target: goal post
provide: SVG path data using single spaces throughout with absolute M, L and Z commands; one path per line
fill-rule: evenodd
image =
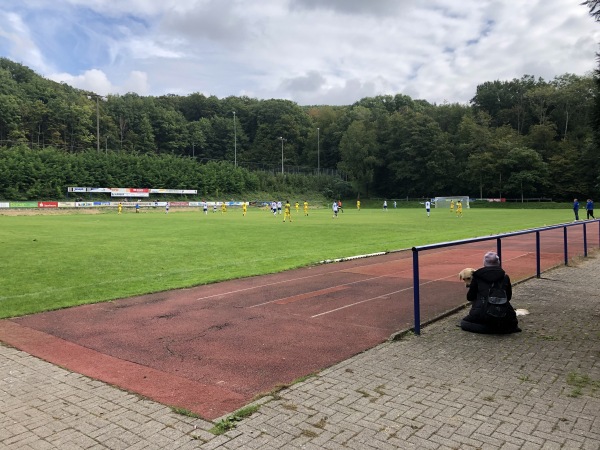
M 456 204 L 459 200 L 461 202 L 464 208 L 470 208 L 469 201 L 469 196 L 448 196 L 446 197 L 436 197 L 432 200 L 436 208 L 443 208 L 450 209 L 451 203 L 454 203 L 454 207 L 456 208 Z

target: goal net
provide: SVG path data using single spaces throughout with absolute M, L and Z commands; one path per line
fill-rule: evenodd
M 450 197 L 436 197 L 432 200 L 436 208 L 443 208 L 450 209 L 452 202 L 455 208 L 458 201 L 462 203 L 463 208 L 470 208 L 469 201 L 469 196 L 452 196 Z

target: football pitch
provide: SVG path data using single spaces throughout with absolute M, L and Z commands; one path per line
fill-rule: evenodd
M 0 296 L 0 318 L 13 317 L 37 312 L 232 279 L 282 271 L 342 257 L 410 248 L 414 246 L 488 235 L 572 221 L 570 210 L 542 209 L 522 210 L 466 209 L 461 219 L 446 209 L 433 209 L 429 219 L 423 209 L 363 209 L 347 208 L 334 219 L 329 209 L 309 209 L 309 216 L 292 211 L 292 223 L 283 223 L 283 215 L 275 216 L 265 209 L 250 208 L 245 218 L 240 209 L 204 214 L 199 209 L 165 212 L 161 209 L 145 210 L 138 214 L 129 209 L 120 215 L 113 210 L 94 214 L 0 215 L 0 241 L 3 251 L 0 266 L 2 289 Z

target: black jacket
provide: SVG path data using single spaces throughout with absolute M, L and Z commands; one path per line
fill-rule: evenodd
M 512 297 L 512 288 L 509 276 L 499 267 L 483 267 L 474 272 L 470 287 L 467 293 L 467 298 L 472 304 L 469 314 L 463 320 L 468 322 L 488 325 L 493 328 L 485 332 L 508 332 L 517 327 L 518 323 L 515 312 L 511 305 L 507 315 L 501 319 L 490 318 L 483 310 L 483 303 L 482 296 L 477 294 L 483 294 L 488 292 L 491 284 L 498 281 L 502 280 L 503 288 L 506 292 L 509 303 Z
M 505 272 L 501 267 L 482 267 L 474 272 L 473 277 L 467 296 L 467 300 L 472 301 L 476 301 L 478 292 L 487 292 L 491 283 L 504 279 L 503 286 L 504 290 L 506 291 L 508 300 L 510 301 L 512 297 L 512 288 L 509 276 Z

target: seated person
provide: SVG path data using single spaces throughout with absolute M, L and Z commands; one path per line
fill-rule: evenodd
M 484 256 L 483 263 L 483 267 L 475 271 L 467 295 L 467 300 L 472 303 L 471 308 L 467 316 L 461 320 L 460 326 L 463 330 L 477 333 L 496 334 L 506 334 L 521 331 L 518 326 L 518 320 L 514 309 L 510 303 L 512 296 L 512 290 L 510 278 L 500 266 L 500 260 L 497 253 L 489 251 Z M 486 312 L 486 301 L 490 288 L 495 283 L 501 286 L 505 292 L 507 301 L 504 308 L 503 317 L 495 317 Z

